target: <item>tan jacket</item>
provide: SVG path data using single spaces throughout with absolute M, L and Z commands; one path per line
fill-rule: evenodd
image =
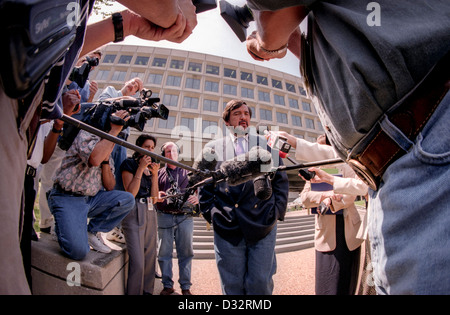
M 343 199 L 340 201 L 333 200 L 331 206 L 333 213 L 343 209 L 345 237 L 347 246 L 350 250 L 354 250 L 360 246 L 363 241 L 363 239 L 356 238 L 361 228 L 362 223 L 364 222 L 365 210 L 359 210 L 355 207 L 354 202 L 357 195 L 347 195 L 343 195 Z M 336 215 L 316 215 L 315 226 L 315 249 L 321 252 L 326 252 L 334 250 L 336 247 Z M 323 192 L 310 191 L 309 181 L 300 195 L 303 205 L 308 208 L 317 207 L 320 203 Z M 343 165 L 343 177 L 356 176 L 352 170 L 347 165 Z
M 335 182 L 334 189 L 334 193 L 344 194 L 343 200 L 339 202 L 335 200 L 332 201 L 332 211 L 338 211 L 344 209 L 343 213 L 345 229 L 345 238 L 349 250 L 353 250 L 359 247 L 363 241 L 361 237 L 365 222 L 365 210 L 358 210 L 353 203 L 357 195 L 363 195 L 367 194 L 367 187 L 356 175 L 348 165 L 343 164 L 341 166 L 342 178 Z M 334 215 L 316 215 L 315 230 L 315 246 L 316 250 L 323 252 L 333 251 L 336 247 L 336 219 Z M 297 139 L 296 159 L 304 161 L 314 161 L 335 158 L 337 155 L 331 146 L 321 145 L 316 143 L 312 143 L 302 139 Z M 300 195 L 303 205 L 308 208 L 317 207 L 320 203 L 323 192 L 314 192 L 310 190 L 310 184 L 309 181 Z

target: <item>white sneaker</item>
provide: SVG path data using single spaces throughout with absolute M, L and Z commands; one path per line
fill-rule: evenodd
M 111 248 L 110 248 L 106 245 L 105 244 L 101 236 L 100 232 L 99 232 L 95 234 L 88 232 L 88 242 L 92 249 L 102 253 L 109 253 L 111 252 Z
M 118 227 L 114 227 L 114 229 L 107 233 L 107 237 L 106 235 L 107 240 L 112 241 L 114 241 L 120 243 L 125 244 L 125 238 L 122 232 Z

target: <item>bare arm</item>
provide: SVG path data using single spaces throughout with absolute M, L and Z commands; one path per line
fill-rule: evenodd
M 300 23 L 307 16 L 307 11 L 305 7 L 301 6 L 291 7 L 275 11 L 268 11 L 254 12 L 255 19 L 257 23 L 257 31 L 250 35 L 247 40 L 247 48 L 251 56 L 256 60 L 269 60 L 275 58 L 281 58 L 285 56 L 286 51 L 278 53 L 280 54 L 269 53 L 266 51 L 274 51 L 286 46 L 290 40 L 291 36 L 298 28 Z

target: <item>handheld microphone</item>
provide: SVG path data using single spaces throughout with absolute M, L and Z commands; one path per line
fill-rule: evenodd
M 264 170 L 264 166 L 268 166 L 271 165 L 272 159 L 271 153 L 261 147 L 257 146 L 252 148 L 251 150 L 244 154 L 238 156 L 234 159 L 223 162 L 220 167 L 220 171 L 226 179 L 229 185 L 234 186 L 239 185 L 266 173 L 268 172 Z
M 268 200 L 272 195 L 272 187 L 271 182 L 268 176 L 269 175 L 263 175 L 256 177 L 253 181 L 254 189 L 254 193 L 257 198 L 261 200 Z
M 201 158 L 195 160 L 193 164 L 193 168 L 202 172 L 192 172 L 188 173 L 189 185 L 190 186 L 202 181 L 207 178 L 211 176 L 211 172 L 214 172 L 219 158 L 214 149 L 210 147 L 204 147 L 201 154 Z

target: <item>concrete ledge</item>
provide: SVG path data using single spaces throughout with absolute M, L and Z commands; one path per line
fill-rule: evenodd
M 86 294 L 91 295 L 124 294 L 127 264 L 128 258 L 125 246 L 119 246 L 106 241 L 113 250 L 110 254 L 104 254 L 91 250 L 83 261 L 75 261 L 64 256 L 57 241 L 53 240 L 53 236 L 42 233 L 39 242 L 32 242 L 32 270 L 33 294 L 39 295 L 50 294 Z M 80 281 L 74 285 L 69 281 Z

